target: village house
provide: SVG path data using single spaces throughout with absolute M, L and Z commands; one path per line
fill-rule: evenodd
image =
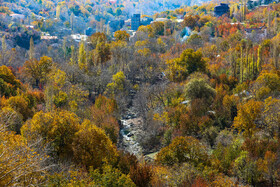
M 74 41 L 78 42 L 78 43 L 82 41 L 86 41 L 88 36 L 86 35 L 76 34 L 72 34 L 71 37 Z

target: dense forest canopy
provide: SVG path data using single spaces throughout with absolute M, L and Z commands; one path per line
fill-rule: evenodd
M 227 2 L 229 6 L 212 2 L 207 3 L 186 1 L 134 1 L 130 0 L 104 1 L 22 1 L 1 1 L 0 12 L 0 33 L 1 37 L 0 70 L 0 186 L 193 186 L 279 186 L 280 174 L 280 3 L 269 1 Z M 136 11 L 141 14 L 141 25 L 133 32 L 127 22 Z M 123 26 L 115 31 L 110 30 L 112 21 L 126 20 Z M 142 24 L 143 18 L 152 18 L 150 24 Z

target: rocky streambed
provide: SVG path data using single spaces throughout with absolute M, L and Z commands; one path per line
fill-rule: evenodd
M 121 123 L 120 133 L 118 146 L 119 148 L 137 156 L 137 157 L 141 157 L 143 153 L 142 147 L 141 146 L 139 142 L 139 137 L 144 133 L 142 130 L 142 125 L 143 125 L 141 117 L 138 117 L 133 114 L 127 114 L 126 116 L 122 118 Z

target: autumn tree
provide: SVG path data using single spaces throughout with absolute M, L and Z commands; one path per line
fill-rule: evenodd
M 32 106 L 29 106 L 29 99 L 27 98 L 22 95 L 16 95 L 18 96 L 13 96 L 9 98 L 6 100 L 2 100 L 2 106 L 11 108 L 17 112 L 22 116 L 24 121 L 28 119 L 28 118 L 33 116 Z
M 96 169 L 100 167 L 105 163 L 110 164 L 112 164 L 116 163 L 117 159 L 117 151 L 116 149 L 109 138 L 108 138 L 103 130 L 97 127 L 89 121 L 84 121 L 81 126 L 80 130 L 76 132 L 73 141 L 73 145 L 72 143 L 73 148 L 74 158 L 77 163 L 87 167 L 87 168 L 91 167 L 95 169 Z
M 20 133 L 20 129 L 22 125 L 23 121 L 23 118 L 21 114 L 16 111 L 12 108 L 8 107 L 3 107 L 0 112 L 0 123 L 5 125 L 5 128 L 17 132 L 15 133 Z
M 10 69 L 6 66 L 1 66 L 0 69 L 0 92 L 1 96 L 11 96 L 11 95 L 15 96 L 17 94 L 17 90 L 22 88 L 21 82 L 17 79 Z
M 238 132 L 242 132 L 243 130 L 243 136 L 248 137 L 250 137 L 249 138 L 253 136 L 255 132 L 257 132 L 259 128 L 257 124 L 257 120 L 260 118 L 262 110 L 263 104 L 262 102 L 252 99 L 247 102 L 247 103 L 239 105 L 237 115 L 238 116 L 234 118 L 234 127 L 240 131 Z
M 202 53 L 199 51 L 194 52 L 194 50 L 192 49 L 188 49 L 184 51 L 183 52 L 180 56 L 180 58 L 177 58 L 167 61 L 168 68 L 167 69 L 168 74 L 169 78 L 173 81 L 181 81 L 185 79 L 186 77 L 192 73 L 197 71 L 204 72 L 206 71 L 206 63 L 204 59 L 202 57 Z
M 6 131 L 3 127 L 4 124 L 1 123 L 0 126 L 0 180 L 0 186 L 22 186 L 41 185 L 46 179 L 45 174 L 53 165 L 49 164 L 49 166 L 45 167 L 42 165 L 46 164 L 47 157 L 43 151 L 45 148 L 38 146 L 40 141 L 39 137 L 32 143 L 27 141 L 19 135 L 15 135 L 15 132 Z
M 151 24 L 151 25 L 152 30 L 150 36 L 153 37 L 160 35 L 162 35 L 160 36 L 164 35 L 164 29 L 165 25 L 164 27 L 165 23 L 163 22 L 155 22 Z
M 192 137 L 176 137 L 169 146 L 166 147 L 160 150 L 161 151 L 157 154 L 156 161 L 159 163 L 163 165 L 171 166 L 177 163 L 189 162 L 196 166 L 201 163 L 205 163 L 207 160 L 208 156 L 206 150 L 206 148 L 196 139 Z
M 104 97 L 106 96 L 99 95 L 91 109 L 93 121 L 96 126 L 102 128 L 112 141 L 113 143 L 117 143 L 117 141 L 119 133 L 119 125 L 115 116 L 117 113 L 117 105 L 115 100 Z
M 270 134 L 271 137 L 275 137 L 274 136 L 280 137 L 280 100 L 270 97 L 266 99 L 265 98 L 264 107 L 264 111 L 262 111 L 262 121 L 264 122 L 266 131 Z
M 81 88 L 81 86 L 77 85 L 73 85 L 70 83 L 66 73 L 59 69 L 55 68 L 49 73 L 48 77 L 48 81 L 46 87 L 44 91 L 45 93 L 46 105 L 48 110 L 50 111 L 54 109 L 54 106 L 58 108 L 69 109 L 74 112 L 76 112 L 80 107 L 82 110 L 81 106 L 84 105 L 88 96 L 88 92 Z
M 22 135 L 29 140 L 34 140 L 37 136 L 41 136 L 44 140 L 44 144 L 49 144 L 53 147 L 54 153 L 61 157 L 71 157 L 72 153 L 72 143 L 75 136 L 75 133 L 79 131 L 80 126 L 79 122 L 79 118 L 73 113 L 68 111 L 54 111 L 45 113 L 41 111 L 36 113 L 31 120 L 27 121 L 21 130 Z
M 192 16 L 194 15 L 187 15 L 184 17 L 183 26 L 185 27 L 189 27 L 191 29 L 195 29 L 193 28 L 197 25 L 198 21 L 200 18 L 198 15 Z
M 103 39 L 98 39 L 97 44 L 96 42 L 96 47 L 93 51 L 92 49 L 92 58 L 91 56 L 94 65 L 103 64 L 107 62 L 111 57 L 110 45 L 107 43 L 103 41 L 101 40 Z
M 89 40 L 91 44 L 90 44 L 93 49 L 95 49 L 99 41 L 99 43 L 105 43 L 107 40 L 107 38 L 105 34 L 103 33 L 98 32 L 96 33 L 95 33 L 89 37 Z
M 264 178 L 267 182 L 269 184 L 272 186 L 275 186 L 273 185 L 277 184 L 277 180 L 279 180 L 279 168 L 280 166 L 277 158 L 277 154 L 271 151 L 267 151 L 263 159 L 258 160 L 257 167 L 258 165 L 258 171 L 261 172 Z
M 267 97 L 268 96 L 277 96 L 280 91 L 280 77 L 275 68 L 276 67 L 267 66 L 263 66 L 264 70 L 261 72 L 259 76 L 256 80 L 253 88 L 257 98 L 259 99 L 263 99 Z
M 114 36 L 118 42 L 119 40 L 122 41 L 128 41 L 130 36 L 126 31 L 116 31 L 114 34 Z
M 86 54 L 85 43 L 83 42 L 81 42 L 79 48 L 78 64 L 80 69 L 84 71 L 87 71 L 88 67 L 87 66 L 87 58 Z
M 126 152 L 122 151 L 124 150 L 119 150 L 118 164 L 117 167 L 119 169 L 125 174 L 129 174 L 131 168 L 137 165 L 138 164 L 138 160 L 136 156 L 133 154 Z
M 107 85 L 107 93 L 110 94 L 114 95 L 125 91 L 127 83 L 126 78 L 123 72 L 121 71 L 112 76 L 112 82 Z
M 31 78 L 31 80 L 35 81 L 35 86 L 38 87 L 40 83 L 43 83 L 47 80 L 45 80 L 49 72 L 51 71 L 53 64 L 52 58 L 45 56 L 44 56 L 40 58 L 40 62 L 35 59 L 34 58 L 27 61 L 25 63 L 23 67 L 24 69 L 24 71 L 27 77 Z
M 238 97 L 237 97 L 233 95 L 229 96 L 230 95 L 225 95 L 225 97 L 223 99 L 223 108 L 225 113 L 223 114 L 226 115 L 229 117 L 231 123 L 234 119 L 235 116 L 236 118 L 237 113 L 237 106 L 239 101 Z
M 130 172 L 130 177 L 135 184 L 140 187 L 145 187 L 150 185 L 153 177 L 152 168 L 152 167 L 145 163 L 143 164 L 138 164 L 134 166 L 131 167 Z

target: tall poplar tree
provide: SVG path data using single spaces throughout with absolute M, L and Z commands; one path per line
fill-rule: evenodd
M 31 36 L 30 42 L 30 46 L 29 51 L 28 55 L 29 53 L 29 59 L 31 59 L 35 58 L 35 51 L 33 38 Z

